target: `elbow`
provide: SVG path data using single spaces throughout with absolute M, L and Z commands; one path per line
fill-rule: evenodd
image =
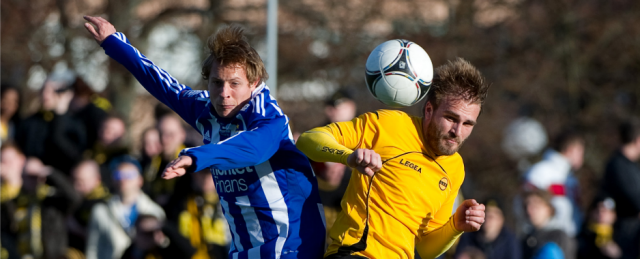
M 309 146 L 311 146 L 312 145 L 310 139 L 312 133 L 304 132 L 299 137 L 296 143 L 296 147 L 306 155 L 308 156 Z

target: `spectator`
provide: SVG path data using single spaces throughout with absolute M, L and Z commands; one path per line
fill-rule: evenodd
M 102 185 L 99 165 L 94 160 L 85 160 L 76 166 L 72 172 L 74 187 L 76 191 L 83 197 L 81 204 L 67 220 L 67 225 L 69 232 L 69 246 L 74 249 L 79 253 L 84 253 L 86 245 L 87 234 L 87 230 L 93 207 L 99 203 L 105 203 L 109 195 L 108 189 Z
M 192 258 L 195 252 L 187 240 L 179 234 L 177 230 L 168 224 L 164 224 L 163 220 L 151 215 L 139 215 L 134 226 L 136 226 L 135 237 L 131 246 L 127 249 L 122 257 L 124 259 L 138 259 L 155 258 L 159 259 L 166 258 Z
M 337 122 L 350 121 L 356 116 L 357 112 L 357 107 L 355 102 L 353 98 L 353 94 L 347 89 L 341 89 L 332 95 L 325 103 L 325 107 L 324 111 L 327 118 L 328 118 L 328 122 L 321 125 L 325 125 L 330 123 Z
M 180 118 L 176 114 L 170 113 L 160 117 L 158 124 L 158 128 L 163 149 L 161 155 L 161 162 L 155 175 L 152 179 L 148 179 L 149 193 L 152 199 L 161 205 L 165 205 L 168 201 L 176 186 L 178 179 L 165 180 L 161 178 L 162 173 L 167 164 L 178 157 L 180 151 L 185 148 L 184 142 L 186 138 L 186 134 Z M 189 180 L 183 180 L 188 186 Z
M 3 202 L 2 211 L 3 232 L 8 231 L 8 244 L 15 240 L 15 246 L 20 257 L 45 258 L 59 258 L 67 253 L 68 246 L 65 219 L 79 202 L 79 196 L 76 195 L 70 182 L 65 176 L 50 166 L 45 166 L 38 158 L 31 158 L 25 159 L 18 149 L 11 145 L 2 145 L 2 173 L 3 183 L 2 198 Z M 21 173 L 22 179 L 17 178 Z M 24 164 L 24 171 L 20 166 Z M 3 247 L 5 241 L 3 237 Z
M 493 257 L 487 257 L 481 250 L 474 247 L 468 247 L 463 250 L 464 251 L 459 252 L 458 256 L 455 258 L 460 259 L 485 259 L 489 258 L 491 259 Z
M 172 198 L 167 207 L 167 216 L 169 220 L 176 223 L 182 235 L 190 240 L 192 246 L 197 249 L 197 258 L 224 259 L 228 258 L 228 245 L 231 239 L 229 235 L 228 225 L 224 217 L 215 185 L 209 170 L 204 171 L 193 174 L 191 186 L 186 192 L 176 193 Z
M 612 156 L 606 166 L 603 182 L 603 192 L 614 199 L 616 205 L 617 220 L 614 227 L 615 240 L 622 250 L 622 258 L 625 259 L 629 258 L 634 259 L 638 258 L 640 253 L 640 167 L 637 163 L 640 158 L 640 122 L 638 118 L 633 118 L 620 126 L 620 136 L 622 145 Z
M 351 174 L 351 169 L 340 163 L 326 162 L 322 163 L 316 162 L 312 162 L 313 168 L 317 175 L 319 194 L 324 207 L 325 217 L 327 225 L 327 233 L 331 228 L 341 210 L 341 201 L 348 185 Z M 350 92 L 345 89 L 342 89 L 333 94 L 325 103 L 324 113 L 328 120 L 324 125 L 335 122 L 339 122 L 352 120 L 356 114 L 356 105 Z M 331 243 L 328 240 L 327 244 Z
M 539 190 L 535 190 L 525 194 L 523 198 L 525 209 L 529 223 L 533 226 L 533 230 L 524 238 L 523 251 L 523 255 L 525 259 L 534 258 L 562 258 L 571 259 L 575 258 L 575 246 L 574 242 L 564 231 L 553 228 L 548 225 L 552 218 L 554 213 L 554 208 L 551 202 L 551 194 L 545 191 Z M 561 247 L 561 252 L 557 251 L 557 247 Z M 560 257 L 557 255 L 563 255 Z
M 71 167 L 79 162 L 82 158 L 82 153 L 85 149 L 86 145 L 86 137 L 84 125 L 69 114 L 69 104 L 74 95 L 72 89 L 72 84 L 75 77 L 73 73 L 68 71 L 54 73 L 47 79 L 41 91 L 41 111 L 31 116 L 21 123 L 20 128 L 16 135 L 17 142 L 27 157 L 35 157 L 41 160 L 44 164 L 52 166 L 66 174 L 69 174 Z
M 116 186 L 117 192 L 109 198 L 105 204 L 99 203 L 93 207 L 90 218 L 86 251 L 86 257 L 89 259 L 99 258 L 100 259 L 110 259 L 120 258 L 124 252 L 130 245 L 135 234 L 134 225 L 138 215 L 145 214 L 152 215 L 164 221 L 165 215 L 163 210 L 146 195 L 142 192 L 141 187 L 143 182 L 140 172 L 140 167 L 136 160 L 128 156 L 124 156 L 113 160 L 114 169 L 112 173 Z
M 124 119 L 118 116 L 110 115 L 102 123 L 98 132 L 98 138 L 92 149 L 88 151 L 87 156 L 96 161 L 100 165 L 106 165 L 112 158 L 121 156 L 130 153 L 124 142 L 126 130 L 126 125 Z
M 17 88 L 5 85 L 2 85 L 0 95 L 1 99 L 0 106 L 0 143 L 3 143 L 9 140 L 13 140 L 15 137 L 16 129 L 19 125 L 19 118 L 18 113 L 20 102 L 20 96 L 19 91 Z
M 112 108 L 111 103 L 106 99 L 101 97 L 90 88 L 81 77 L 76 77 L 75 81 L 73 84 L 74 96 L 70 104 L 70 110 L 76 119 L 83 123 L 86 130 L 86 141 L 89 148 L 93 147 L 98 139 L 98 133 L 102 124 L 108 118 L 108 113 Z
M 26 159 L 20 150 L 16 146 L 11 143 L 4 143 L 0 148 L 0 178 L 1 182 L 0 191 L 0 227 L 1 253 L 7 255 L 7 258 L 14 259 L 20 258 L 17 248 L 17 240 L 18 226 L 15 217 L 17 203 L 16 198 L 19 193 L 23 183 L 22 174 Z
M 466 258 L 462 255 L 469 248 L 474 248 L 480 250 L 487 258 L 496 259 L 518 259 L 522 258 L 522 251 L 519 243 L 514 233 L 508 230 L 504 225 L 504 217 L 503 212 L 496 199 L 490 199 L 482 204 L 486 205 L 485 218 L 485 222 L 480 231 L 463 234 L 456 249 L 456 259 Z
M 616 221 L 615 202 L 610 197 L 597 197 L 594 202 L 589 211 L 589 217 L 587 223 L 580 233 L 579 238 L 578 258 L 609 259 L 616 258 L 620 258 L 622 252 L 617 244 L 613 240 L 614 233 L 613 228 L 614 222 Z
M 163 148 L 160 139 L 160 135 L 158 130 L 154 127 L 145 130 L 142 135 L 141 139 L 142 143 L 142 149 L 140 153 L 141 155 L 140 162 L 143 169 L 143 176 L 146 184 L 153 181 L 156 177 L 161 165 L 162 160 L 161 155 Z M 150 191 L 145 188 L 145 191 Z
M 560 229 L 564 231 L 571 237 L 576 236 L 578 230 L 582 223 L 582 216 L 580 212 L 578 196 L 579 197 L 577 180 L 572 173 L 582 167 L 584 156 L 584 140 L 578 133 L 571 131 L 566 131 L 558 136 L 554 142 L 553 147 L 545 152 L 542 160 L 531 167 L 525 175 L 525 186 L 531 187 L 547 191 L 554 195 L 551 201 L 555 210 L 555 215 L 548 225 L 548 227 Z

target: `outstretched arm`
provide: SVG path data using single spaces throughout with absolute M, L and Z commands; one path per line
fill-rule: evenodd
M 163 174 L 163 179 L 169 179 L 184 175 L 187 171 L 192 172 L 196 172 L 212 166 L 217 169 L 224 170 L 258 165 L 264 162 L 273 156 L 278 149 L 282 138 L 283 131 L 287 126 L 286 117 L 277 117 L 269 120 L 263 120 L 250 126 L 251 130 L 241 132 L 227 139 L 217 143 L 213 143 L 183 150 L 180 157 L 168 164 Z
M 148 91 L 156 98 L 181 116 L 188 123 L 193 124 L 198 115 L 195 113 L 201 111 L 205 106 L 209 96 L 208 91 L 189 91 L 192 89 L 181 84 L 167 72 L 161 68 L 157 66 L 131 45 L 125 35 L 116 31 L 113 25 L 103 18 L 99 17 L 83 16 L 90 23 L 85 23 L 85 28 L 104 49 L 106 54 L 127 68 L 147 91 Z M 201 99 L 201 103 L 196 101 Z
M 302 134 L 299 138 L 296 144 L 297 148 L 312 160 L 319 162 L 336 162 L 344 164 L 355 169 L 361 173 L 371 176 L 382 167 L 381 157 L 374 150 L 362 148 L 362 139 L 365 134 L 366 128 L 372 129 L 366 125 L 379 118 L 378 113 L 366 113 L 350 121 L 333 123 L 326 126 L 312 129 Z

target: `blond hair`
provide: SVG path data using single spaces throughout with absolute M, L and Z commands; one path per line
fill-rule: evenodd
M 247 78 L 250 83 L 258 81 L 264 82 L 269 78 L 263 62 L 255 49 L 252 48 L 244 35 L 244 30 L 240 27 L 236 25 L 230 25 L 220 29 L 208 39 L 207 44 L 209 55 L 203 63 L 201 73 L 204 79 L 208 81 L 210 71 L 215 60 L 221 66 L 239 65 L 245 69 Z
M 462 58 L 458 58 L 452 61 L 448 61 L 447 64 L 440 66 L 435 69 L 435 73 L 427 98 L 425 105 L 430 102 L 435 110 L 446 96 L 452 96 L 459 99 L 473 103 L 478 103 L 481 107 L 487 96 L 490 85 L 486 83 L 484 78 L 480 72 L 470 63 Z

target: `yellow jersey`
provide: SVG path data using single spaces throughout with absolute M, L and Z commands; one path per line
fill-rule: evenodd
M 462 232 L 455 230 L 451 218 L 454 202 L 465 175 L 462 157 L 457 153 L 450 156 L 435 156 L 432 151 L 425 148 L 422 127 L 423 119 L 395 110 L 380 110 L 375 112 L 366 113 L 350 121 L 334 123 L 305 132 L 298 141 L 297 147 L 313 160 L 322 162 L 327 161 L 346 163 L 348 156 L 356 149 L 371 149 L 380 155 L 383 164 L 382 169 L 370 177 L 361 173 L 353 173 L 341 204 L 342 210 L 330 232 L 331 243 L 325 255 L 357 255 L 369 258 L 413 258 L 416 244 L 429 248 L 417 247 L 428 256 L 435 256 L 447 250 Z M 428 236 L 435 237 L 427 243 L 421 241 Z

